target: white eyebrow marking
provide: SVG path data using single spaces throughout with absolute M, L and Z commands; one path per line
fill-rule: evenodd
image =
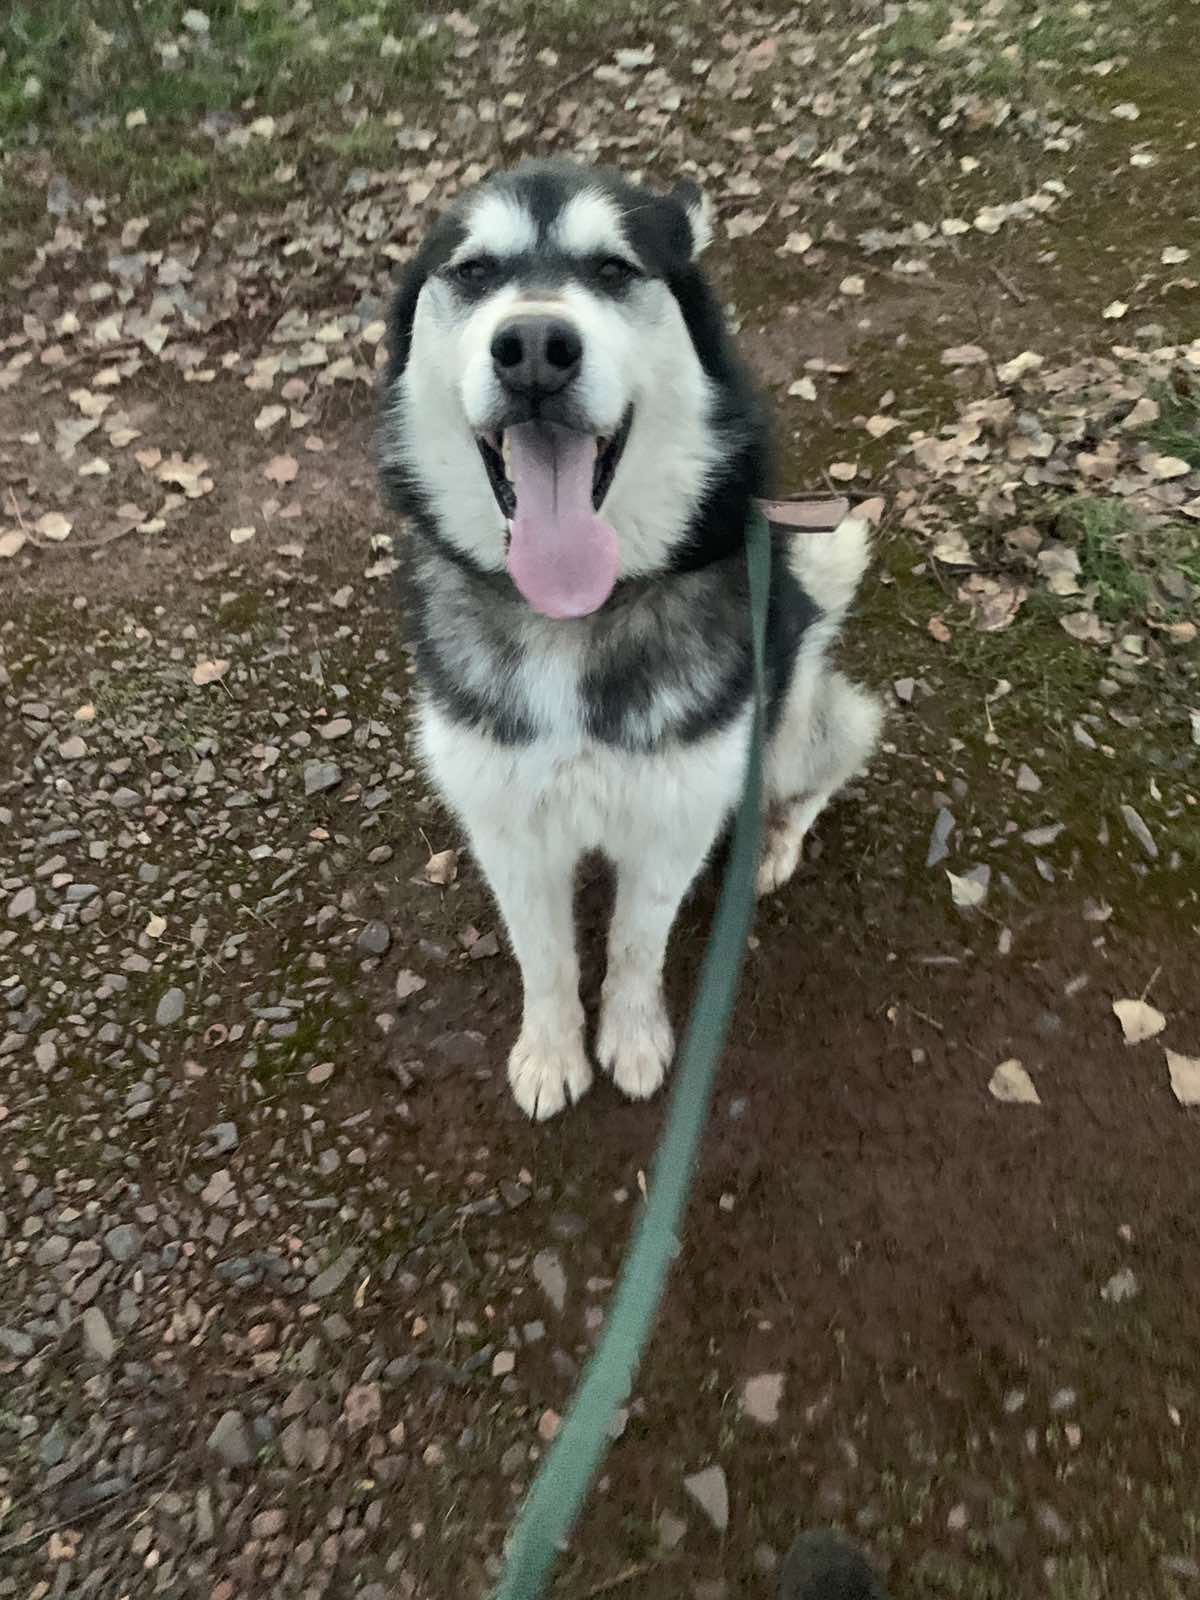
M 534 219 L 518 198 L 510 194 L 492 192 L 481 195 L 469 212 L 467 238 L 455 253 L 454 260 L 465 259 L 481 251 L 503 259 L 533 250 L 537 243 L 537 228 Z
M 622 226 L 620 214 L 610 200 L 599 190 L 587 189 L 573 196 L 568 202 L 554 224 L 554 234 L 559 247 L 571 255 L 583 257 L 605 254 L 632 254 Z

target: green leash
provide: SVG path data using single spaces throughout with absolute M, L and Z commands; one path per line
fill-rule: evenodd
M 676 1070 L 667 1121 L 660 1141 L 651 1187 L 617 1285 L 606 1326 L 563 1425 L 539 1471 L 516 1526 L 495 1600 L 537 1600 L 562 1542 L 570 1532 L 603 1455 L 614 1416 L 629 1394 L 672 1261 L 717 1069 L 730 1021 L 753 910 L 761 824 L 765 716 L 764 651 L 771 559 L 770 529 L 757 504 L 751 511 L 746 532 L 753 660 L 753 717 L 746 777 L 718 907 L 704 958 L 698 990 Z

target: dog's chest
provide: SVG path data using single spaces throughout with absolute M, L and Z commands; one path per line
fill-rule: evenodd
M 431 699 L 446 715 L 509 748 L 545 741 L 564 751 L 599 749 L 643 754 L 704 738 L 737 717 L 749 694 L 750 665 L 744 597 L 713 573 L 705 583 L 682 578 L 638 596 L 600 616 L 573 623 L 552 622 L 462 580 L 461 574 L 439 572 L 426 589 L 418 643 L 423 682 Z

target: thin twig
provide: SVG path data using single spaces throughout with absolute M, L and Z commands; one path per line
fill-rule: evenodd
M 598 56 L 565 78 L 539 99 L 533 109 L 533 116 L 538 123 L 552 104 L 561 94 L 588 75 L 604 62 L 605 56 Z
M 578 1596 L 578 1600 L 592 1600 L 596 1597 L 610 1592 L 637 1578 L 656 1570 L 660 1563 L 656 1561 L 642 1561 L 628 1566 L 613 1576 L 584 1591 Z
M 994 264 L 988 262 L 988 269 L 1000 285 L 1019 305 L 1023 306 L 1029 303 L 1029 297 L 1008 277 Z
M 0 1547 L 0 1558 L 14 1554 L 64 1529 L 105 1511 L 120 1501 L 128 1498 L 173 1470 L 177 1463 L 173 1457 L 153 1472 L 142 1477 L 124 1489 L 53 1524 L 47 1525 L 24 1537 L 11 1541 Z

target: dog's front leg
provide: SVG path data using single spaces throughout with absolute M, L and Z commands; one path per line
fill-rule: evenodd
M 616 901 L 609 935 L 607 969 L 603 988 L 597 1051 L 599 1063 L 623 1093 L 632 1098 L 647 1098 L 660 1087 L 674 1052 L 674 1036 L 663 997 L 662 978 L 668 938 L 680 905 L 708 854 L 725 814 L 725 806 L 717 803 L 708 816 L 666 806 L 655 814 L 654 825 L 607 849 L 617 872 Z
M 471 843 L 501 910 L 522 975 L 524 1003 L 521 1031 L 509 1057 L 508 1076 L 515 1099 L 526 1115 L 542 1120 L 553 1116 L 587 1092 L 593 1078 L 584 1046 L 584 1017 L 578 991 L 579 977 L 573 910 L 573 873 L 576 853 L 566 840 L 551 839 L 531 825 L 517 832 L 511 828 L 471 819 Z

